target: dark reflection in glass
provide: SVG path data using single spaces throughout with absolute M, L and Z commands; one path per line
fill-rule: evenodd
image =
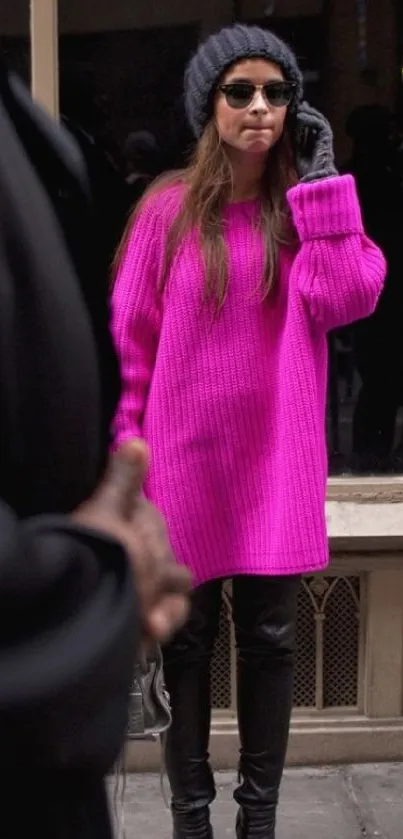
M 403 168 L 402 137 L 398 121 L 387 108 L 380 105 L 359 106 L 349 115 L 346 128 L 352 142 L 352 155 L 343 168 L 355 176 L 361 204 L 366 232 L 382 249 L 388 264 L 386 283 L 376 311 L 373 316 L 331 336 L 331 413 L 330 417 L 332 462 L 335 469 L 348 469 L 360 473 L 403 471 L 403 430 L 400 412 L 403 401 Z
M 157 0 L 152 4 L 135 5 L 130 0 L 98 1 L 60 0 L 60 86 L 62 119 L 77 138 L 86 156 L 102 219 L 102 236 L 111 260 L 128 214 L 153 178 L 167 169 L 183 165 L 193 145 L 182 107 L 182 81 L 185 64 L 201 38 L 211 31 L 236 20 L 270 27 L 293 46 L 304 72 L 307 98 L 332 118 L 339 167 L 356 175 L 367 233 L 383 248 L 388 261 L 388 278 L 378 309 L 372 318 L 329 336 L 329 391 L 327 421 L 330 473 L 378 474 L 403 471 L 403 328 L 403 251 L 399 244 L 403 236 L 403 175 L 402 86 L 397 84 L 399 59 L 386 41 L 377 59 L 373 48 L 380 21 L 370 17 L 363 37 L 358 45 L 355 4 L 342 0 L 336 4 L 312 0 L 283 0 L 277 3 L 260 0 L 207 0 L 203 5 L 193 0 Z M 351 90 L 360 87 L 362 101 L 376 102 L 380 76 L 394 88 L 387 101 L 395 103 L 390 111 L 380 106 L 354 109 L 346 126 L 345 121 L 352 99 Z M 400 29 L 398 11 L 389 31 Z M 344 12 L 335 23 L 336 12 L 343 5 Z M 357 66 L 363 76 L 357 84 Z M 340 57 L 345 42 L 347 53 Z
M 31 76 L 30 69 L 30 40 L 29 36 L 30 20 L 30 0 L 1 0 L 0 5 L 0 52 L 9 67 L 15 72 L 29 85 Z
M 60 103 L 62 119 L 78 141 L 86 157 L 94 190 L 101 209 L 104 236 L 109 240 L 109 253 L 111 261 L 129 212 L 153 178 L 167 169 L 182 165 L 190 140 L 182 109 L 181 94 L 184 67 L 198 40 L 198 27 L 189 25 L 174 27 L 153 27 L 143 30 L 134 28 L 84 33 L 62 33 L 60 40 Z

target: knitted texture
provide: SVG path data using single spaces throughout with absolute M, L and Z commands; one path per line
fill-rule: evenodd
M 297 152 L 297 167 L 300 179 L 304 184 L 327 177 L 333 177 L 338 174 L 336 170 L 333 141 L 333 133 L 329 122 L 321 113 L 304 101 L 298 111 L 297 118 L 298 125 L 304 130 L 309 132 L 313 141 L 312 152 L 306 157 L 303 148 Z
M 262 238 L 256 223 L 258 204 L 254 201 L 229 205 L 224 215 L 230 279 L 227 300 L 215 320 L 210 307 L 201 301 L 204 283 L 203 265 L 196 231 L 188 234 L 175 258 L 164 295 L 155 292 L 161 270 L 167 230 L 183 198 L 183 187 L 170 187 L 150 197 L 135 224 L 113 295 L 113 329 L 122 369 L 123 393 L 116 419 L 116 444 L 140 434 L 150 443 L 151 465 L 145 493 L 165 515 L 177 560 L 191 569 L 196 583 L 239 574 L 270 575 L 299 574 L 325 568 L 328 558 L 325 513 L 327 465 L 325 422 L 327 375 L 327 331 L 372 314 L 385 278 L 385 261 L 379 249 L 365 236 L 353 178 L 349 175 L 294 187 L 287 196 L 301 244 L 294 254 L 285 249 L 281 255 L 277 290 L 270 302 L 262 303 L 257 289 L 263 270 Z
M 212 114 L 212 94 L 224 73 L 230 66 L 241 60 L 251 58 L 262 58 L 275 63 L 281 67 L 287 80 L 297 84 L 296 92 L 289 107 L 290 116 L 296 111 L 303 95 L 303 78 L 294 54 L 288 45 L 270 31 L 255 26 L 237 25 L 225 28 L 209 37 L 199 48 L 189 63 L 185 75 L 185 107 L 189 123 L 196 137 L 200 137 Z

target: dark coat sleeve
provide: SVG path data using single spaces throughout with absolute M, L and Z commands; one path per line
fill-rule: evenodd
M 39 517 L 20 523 L 10 509 L 2 502 L 0 511 L 0 771 L 21 765 L 21 754 L 27 768 L 90 770 L 103 774 L 111 766 L 121 745 L 126 721 L 127 701 L 138 638 L 135 597 L 131 570 L 122 549 L 112 541 L 75 527 L 64 517 Z
M 63 133 L 24 97 L 11 89 L 0 69 L 0 768 L 3 807 L 10 802 L 4 781 L 19 778 L 22 764 L 29 771 L 29 789 L 42 790 L 42 797 L 36 806 L 41 815 L 42 837 L 100 835 L 95 829 L 87 834 L 77 830 L 44 832 L 43 819 L 54 804 L 63 825 L 69 815 L 73 824 L 80 797 L 67 791 L 66 776 L 78 786 L 83 778 L 100 777 L 111 766 L 122 745 L 130 685 L 140 632 L 132 571 L 122 548 L 104 536 L 76 528 L 68 514 L 90 495 L 100 478 L 107 453 L 108 428 L 119 386 L 108 326 L 105 272 L 96 258 L 79 163 Z M 76 223 L 73 233 L 66 232 L 60 207 L 67 194 L 74 203 Z M 82 809 L 88 810 L 91 796 L 82 797 Z M 49 778 L 55 789 L 48 797 Z

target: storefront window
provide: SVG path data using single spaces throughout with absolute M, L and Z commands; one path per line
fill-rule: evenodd
M 389 474 L 403 471 L 403 331 L 403 251 L 400 244 L 403 228 L 403 149 L 399 95 L 399 59 L 397 5 L 393 0 L 383 0 L 381 16 L 376 3 L 356 3 L 346 0 L 331 4 L 321 0 L 210 0 L 202 4 L 192 0 L 158 0 L 151 4 L 122 0 L 59 0 L 60 62 L 60 105 L 62 118 L 80 140 L 96 170 L 101 192 L 107 191 L 111 216 L 112 242 L 117 241 L 130 206 L 138 193 L 138 174 L 133 171 L 133 135 L 140 130 L 148 150 L 148 178 L 185 162 L 191 143 L 181 104 L 183 68 L 202 36 L 234 19 L 271 27 L 294 47 L 305 75 L 307 98 L 326 113 L 334 127 L 337 162 L 342 171 L 352 171 L 358 178 L 362 206 L 368 233 L 383 247 L 389 263 L 387 284 L 377 312 L 370 320 L 329 336 L 329 392 L 327 426 L 331 474 Z
M 30 41 L 29 37 L 30 19 L 30 5 L 29 0 L 1 0 L 0 7 L 0 51 L 8 66 L 20 76 L 26 83 L 30 85 Z
M 403 343 L 401 338 L 403 321 L 403 254 L 400 243 L 403 227 L 403 155 L 399 66 L 399 41 L 402 35 L 398 15 L 401 5 L 391 0 L 384 5 L 384 15 L 379 15 L 378 3 L 358 2 L 350 5 L 350 20 L 346 0 L 340 0 L 339 4 L 326 3 L 326 82 L 324 90 L 324 106 L 329 108 L 334 128 L 339 168 L 355 175 L 367 234 L 381 246 L 388 263 L 386 284 L 376 312 L 371 318 L 330 336 L 329 404 L 328 425 L 331 470 L 336 474 L 348 472 L 366 475 L 403 473 Z

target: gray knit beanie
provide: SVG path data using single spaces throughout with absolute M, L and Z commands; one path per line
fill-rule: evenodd
M 185 106 L 188 120 L 191 128 L 196 137 L 200 137 L 212 114 L 212 94 L 225 71 L 231 66 L 241 60 L 249 58 L 262 58 L 275 63 L 280 66 L 287 80 L 297 84 L 297 88 L 289 109 L 290 114 L 294 113 L 303 97 L 303 78 L 295 56 L 290 47 L 270 31 L 254 26 L 238 24 L 225 28 L 208 38 L 199 48 L 189 63 L 185 73 Z

